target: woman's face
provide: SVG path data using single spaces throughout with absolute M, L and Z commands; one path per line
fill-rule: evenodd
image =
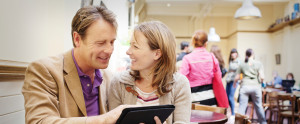
M 234 61 L 237 57 L 239 55 L 236 53 L 231 53 L 231 57 Z
M 148 44 L 148 40 L 141 32 L 137 31 L 135 31 L 134 35 L 131 40 L 130 43 L 130 48 L 127 50 L 126 55 L 127 53 L 130 57 L 131 61 L 131 69 L 134 70 L 142 71 L 145 70 L 149 71 L 150 70 L 154 67 L 156 60 L 158 60 L 160 56 L 157 56 L 157 50 L 151 50 L 149 45 Z
M 293 77 L 291 75 L 287 75 L 287 80 L 293 80 Z

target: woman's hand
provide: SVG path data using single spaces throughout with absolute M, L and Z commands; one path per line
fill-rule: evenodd
M 154 118 L 156 124 L 162 124 L 160 119 L 156 116 Z M 144 123 L 139 123 L 142 124 L 146 124 Z M 165 123 L 167 122 L 163 123 L 163 124 L 167 124 Z

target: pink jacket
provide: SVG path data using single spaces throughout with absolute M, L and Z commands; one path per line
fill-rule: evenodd
M 212 58 L 213 58 L 216 64 L 217 65 L 218 65 L 218 61 L 213 54 L 209 52 L 203 47 L 200 47 L 196 48 L 189 54 L 183 57 L 182 64 L 180 68 L 180 73 L 181 73 L 187 77 L 190 83 L 190 86 L 193 87 L 205 85 L 212 84 L 212 79 L 214 75 L 213 70 L 213 62 Z

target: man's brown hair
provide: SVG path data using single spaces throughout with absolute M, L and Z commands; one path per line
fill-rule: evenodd
M 90 25 L 94 22 L 99 19 L 102 19 L 106 21 L 112 25 L 115 29 L 116 31 L 118 26 L 115 17 L 116 17 L 114 13 L 104 7 L 98 6 L 86 6 L 88 7 L 84 7 L 78 10 L 72 21 L 72 29 L 71 33 L 73 42 L 73 46 L 75 47 L 75 45 L 73 37 L 73 32 L 77 32 L 84 40 L 86 31 Z

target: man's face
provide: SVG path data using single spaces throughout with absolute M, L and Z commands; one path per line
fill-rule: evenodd
M 82 68 L 89 69 L 103 69 L 107 68 L 111 54 L 112 54 L 114 47 L 114 42 L 116 38 L 116 31 L 114 27 L 109 23 L 103 20 L 104 19 L 99 19 L 91 24 L 89 28 L 87 30 L 84 38 L 81 37 L 75 49 L 78 49 L 79 52 L 78 52 L 80 60 L 76 60 L 81 62 L 84 67 L 80 67 Z

